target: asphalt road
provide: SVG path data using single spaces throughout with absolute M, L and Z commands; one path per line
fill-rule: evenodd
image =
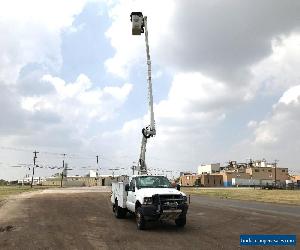
M 300 207 L 257 203 L 253 202 L 224 200 L 192 195 L 187 224 L 184 229 L 178 229 L 173 222 L 167 223 L 149 223 L 146 231 L 137 231 L 134 217 L 130 216 L 125 219 L 116 219 L 112 212 L 108 190 L 90 188 L 76 189 L 48 190 L 37 193 L 23 194 L 8 201 L 0 209 L 0 249 L 243 249 L 239 245 L 239 234 L 297 234 L 298 241 L 300 236 L 300 219 L 298 211 Z M 282 249 L 294 249 L 290 246 Z M 264 247 L 258 249 L 268 249 Z M 281 249 L 277 247 L 271 249 Z

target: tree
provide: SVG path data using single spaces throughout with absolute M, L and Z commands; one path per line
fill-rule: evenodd
M 4 186 L 8 184 L 8 181 L 1 179 L 0 180 L 0 186 Z

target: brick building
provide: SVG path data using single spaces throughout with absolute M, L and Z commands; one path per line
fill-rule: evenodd
M 197 184 L 201 185 L 199 186 L 208 187 L 217 187 L 224 186 L 223 180 L 223 176 L 218 174 L 203 174 L 198 176 L 198 182 Z
M 220 173 L 223 177 L 223 182 L 225 187 L 233 186 L 232 185 L 232 178 L 249 179 L 251 178 L 250 174 L 245 172 L 245 170 L 239 170 L 235 171 L 223 171 Z
M 253 167 L 245 169 L 247 174 L 248 173 L 252 179 L 265 180 L 274 180 L 275 182 L 275 167 Z M 278 168 L 280 167 L 276 168 L 276 178 L 277 182 L 284 182 L 289 179 L 288 168 Z
M 180 177 L 180 185 L 185 187 L 192 186 L 213 187 L 223 186 L 223 176 L 218 174 L 203 174 L 199 175 L 185 175 Z
M 183 186 L 195 186 L 196 181 L 198 178 L 198 176 L 194 174 L 195 175 L 184 175 L 180 176 L 180 185 Z
M 292 175 L 291 174 L 290 179 L 292 182 L 293 183 L 295 183 L 293 184 L 300 188 L 300 175 Z

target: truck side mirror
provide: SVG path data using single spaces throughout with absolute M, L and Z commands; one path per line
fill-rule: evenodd
M 126 184 L 125 187 L 125 191 L 128 192 L 129 190 L 129 184 Z
M 176 188 L 179 192 L 180 190 L 180 185 L 178 184 L 177 183 Z

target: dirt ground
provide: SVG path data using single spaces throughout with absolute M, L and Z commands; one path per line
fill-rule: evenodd
M 165 223 L 148 223 L 146 231 L 137 231 L 134 217 L 129 216 L 125 219 L 116 219 L 113 215 L 109 198 L 110 190 L 97 188 L 74 188 L 76 189 L 48 190 L 18 195 L 3 204 L 0 209 L 0 249 L 242 249 L 239 245 L 239 234 L 297 234 L 298 241 L 300 234 L 300 214 L 283 214 L 272 212 L 236 207 L 215 198 L 206 199 L 200 196 L 192 196 L 186 228 L 178 229 L 173 222 Z M 295 248 L 287 247 L 282 249 L 297 249 Z M 296 211 L 300 207 L 295 207 Z

